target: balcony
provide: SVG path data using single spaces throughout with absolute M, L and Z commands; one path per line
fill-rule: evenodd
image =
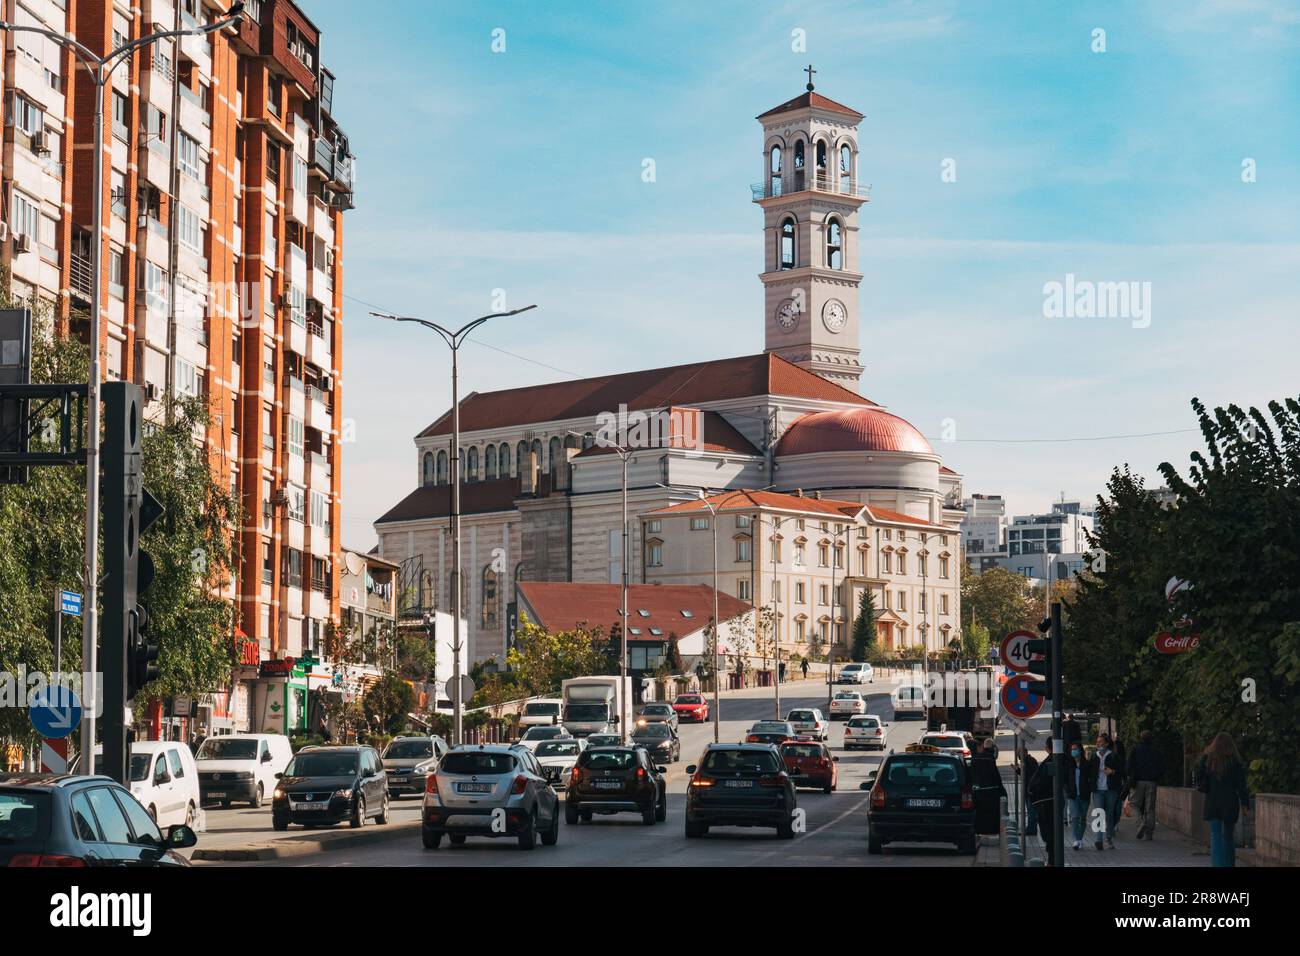
M 751 184 L 752 201 L 757 202 L 805 191 L 810 191 L 861 198 L 869 202 L 871 185 L 856 183 L 831 175 L 807 176 L 801 172 L 791 177 L 771 177 L 764 182 Z
M 89 302 L 92 297 L 92 266 L 88 257 L 74 253 L 70 255 L 69 266 L 69 281 L 71 290 Z
M 307 413 L 306 425 L 328 434 L 332 426 L 332 416 L 326 403 L 325 398 L 326 393 L 314 386 L 307 386 Z

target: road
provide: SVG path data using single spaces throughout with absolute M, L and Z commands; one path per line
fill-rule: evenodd
M 779 840 L 771 830 L 715 827 L 705 839 L 686 840 L 683 821 L 688 766 L 713 739 L 713 724 L 682 726 L 682 759 L 670 767 L 668 822 L 647 828 L 633 815 L 596 816 L 591 824 L 562 825 L 559 845 L 522 853 L 510 839 L 470 838 L 464 846 L 425 851 L 416 832 L 394 839 L 360 843 L 316 853 L 247 864 L 227 863 L 205 865 L 310 866 L 735 866 L 770 865 L 971 866 L 973 860 L 945 846 L 894 844 L 878 857 L 866 854 L 866 794 L 857 787 L 882 760 L 880 752 L 845 752 L 842 747 L 843 722 L 835 722 L 829 744 L 839 760 L 838 792 L 799 791 L 798 806 L 806 812 L 806 830 L 791 841 Z M 267 810 L 218 810 L 207 813 L 209 832 L 200 837 L 200 847 L 284 839 L 309 839 L 320 831 L 271 835 Z M 773 717 L 774 704 L 770 688 L 732 692 L 722 697 L 720 739 L 737 742 L 754 721 Z M 889 696 L 894 684 L 881 682 L 861 688 L 868 697 L 869 710 L 890 724 L 890 747 L 898 749 L 919 739 L 923 724 L 918 720 L 895 724 Z M 798 706 L 826 708 L 825 685 L 809 682 L 783 685 L 782 711 Z M 419 820 L 419 800 L 407 798 L 394 802 L 393 824 Z

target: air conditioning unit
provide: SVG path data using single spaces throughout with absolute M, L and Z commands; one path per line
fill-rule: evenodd
M 281 294 L 280 301 L 280 305 L 284 307 L 288 307 L 292 305 L 292 298 L 290 292 L 287 290 Z
M 288 491 L 285 487 L 281 487 L 274 490 L 272 497 L 272 504 L 279 506 L 287 506 L 289 500 Z
M 139 228 L 147 228 L 148 224 L 148 218 L 147 214 L 142 213 L 138 215 L 137 224 Z
M 147 382 L 143 385 L 147 402 L 153 402 L 158 401 L 161 397 L 161 388 L 158 384 L 151 382 Z
M 7 222 L 0 220 L 0 242 L 7 241 L 9 237 L 9 227 Z
M 328 375 L 323 375 L 320 380 L 320 387 L 322 391 L 331 392 L 334 387 L 333 377 Z
M 18 235 L 14 237 L 14 254 L 26 253 L 32 251 L 33 243 L 31 236 L 27 235 Z
M 30 147 L 33 153 L 40 155 L 48 155 L 51 151 L 48 135 L 44 131 L 32 133 L 30 139 Z

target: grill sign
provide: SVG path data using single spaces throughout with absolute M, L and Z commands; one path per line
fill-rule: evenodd
M 1161 654 L 1172 655 L 1184 653 L 1197 647 L 1199 643 L 1199 634 L 1176 634 L 1169 632 L 1162 632 L 1155 637 L 1155 647 Z

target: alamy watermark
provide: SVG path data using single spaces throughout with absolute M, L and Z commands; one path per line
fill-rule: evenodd
M 0 671 L 0 707 L 29 709 L 52 701 L 58 706 L 59 694 L 49 695 L 50 688 L 62 687 L 76 695 L 83 708 L 90 702 L 94 717 L 102 716 L 103 696 L 103 674 L 98 672 L 47 672 L 36 670 L 29 671 L 23 664 L 15 671 Z
M 1077 279 L 1073 273 L 1067 273 L 1064 282 L 1053 280 L 1044 284 L 1042 291 L 1044 298 L 1042 309 L 1045 318 L 1107 318 L 1130 319 L 1133 328 L 1147 328 L 1151 325 L 1152 285 L 1150 281 L 1121 281 L 1099 282 Z
M 677 407 L 646 411 L 629 411 L 626 404 L 620 404 L 617 411 L 597 414 L 596 444 L 627 449 L 674 448 L 684 450 L 691 458 L 700 455 L 704 451 L 702 415 L 698 409 Z

